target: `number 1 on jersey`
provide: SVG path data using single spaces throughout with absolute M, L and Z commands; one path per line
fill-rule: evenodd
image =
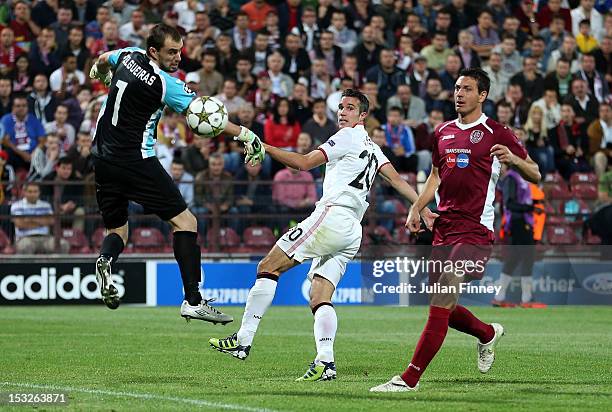
M 112 117 L 111 122 L 113 126 L 117 126 L 118 120 L 119 111 L 121 100 L 128 83 L 122 80 L 117 80 L 116 85 L 118 89 L 119 89 L 115 99 L 113 113 Z

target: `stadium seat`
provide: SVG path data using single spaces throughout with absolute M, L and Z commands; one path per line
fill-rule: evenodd
M 132 234 L 132 242 L 134 247 L 133 251 L 136 253 L 155 253 L 164 252 L 166 246 L 166 242 L 160 230 L 156 228 L 146 227 L 135 228 Z
M 566 200 L 572 198 L 572 195 L 567 186 L 564 182 L 560 183 L 555 183 L 551 185 L 548 189 L 548 197 L 552 200 Z
M 565 183 L 565 182 L 563 178 L 559 173 L 555 171 L 554 173 L 550 173 L 546 174 L 545 178 L 543 183 L 546 185 L 551 184 L 556 184 Z
M 566 224 L 559 224 L 553 225 L 547 227 L 546 231 L 549 244 L 554 245 L 574 245 L 578 243 L 578 239 L 573 229 L 570 225 Z
M 580 184 L 592 184 L 597 185 L 598 181 L 598 179 L 595 173 L 582 173 L 576 172 L 578 173 L 573 173 L 570 178 L 570 183 L 572 186 Z
M 61 234 L 62 238 L 69 242 L 70 248 L 70 253 L 90 253 L 91 249 L 89 246 L 89 242 L 87 238 L 83 232 L 79 229 L 67 228 L 63 228 Z
M 249 248 L 260 249 L 269 249 L 276 243 L 276 239 L 273 232 L 269 227 L 261 226 L 252 226 L 245 229 L 243 236 L 244 246 Z
M 241 242 L 240 237 L 233 229 L 228 227 L 224 227 L 219 230 L 218 236 L 217 237 L 212 229 L 208 230 L 207 237 L 207 247 L 209 251 L 214 251 L 215 249 L 213 246 L 216 241 L 220 250 L 226 252 L 235 252 L 240 251 L 240 244 Z
M 602 241 L 602 239 L 598 236 L 592 233 L 590 229 L 587 229 L 584 234 L 583 241 L 585 244 L 590 245 L 601 245 Z
M 404 180 L 411 186 L 416 190 L 417 179 L 416 174 L 412 173 L 400 173 L 400 177 Z
M 96 229 L 92 235 L 91 240 L 92 246 L 94 249 L 99 250 L 105 237 L 105 229 L 104 227 L 100 227 Z
M 394 206 L 396 211 L 396 216 L 394 221 L 396 226 L 404 226 L 408 214 L 408 210 L 406 207 L 403 202 L 398 199 L 390 199 Z
M 386 228 L 382 226 L 376 226 L 372 228 L 365 228 L 363 235 L 362 241 L 362 245 L 364 245 L 364 238 L 368 238 L 369 242 L 366 244 L 379 245 L 385 245 L 389 244 L 394 243 L 394 239 Z
M 6 234 L 1 228 L 0 230 L 0 254 L 13 254 L 15 253 L 15 249 L 11 244 L 11 242 L 9 238 Z
M 412 244 L 415 242 L 414 241 L 409 230 L 403 224 L 395 230 L 395 234 L 394 238 L 397 243 L 404 245 L 408 244 Z

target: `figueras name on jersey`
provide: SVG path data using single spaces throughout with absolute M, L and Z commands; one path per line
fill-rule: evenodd
M 127 69 L 136 77 L 150 86 L 152 86 L 155 81 L 157 76 L 148 72 L 134 61 L 129 54 L 123 58 L 122 62 Z

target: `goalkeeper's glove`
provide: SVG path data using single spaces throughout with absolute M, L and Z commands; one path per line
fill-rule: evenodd
M 245 163 L 250 162 L 251 165 L 254 166 L 259 163 L 262 163 L 265 157 L 265 150 L 259 137 L 249 129 L 241 125 L 241 130 L 239 135 L 234 137 L 234 140 L 240 141 L 244 143 L 246 157 L 245 158 Z
M 96 62 L 91 68 L 89 75 L 91 79 L 97 79 L 104 83 L 105 86 L 108 87 L 110 86 L 112 78 L 112 73 L 109 69 L 106 73 L 102 73 L 98 71 L 98 67 Z

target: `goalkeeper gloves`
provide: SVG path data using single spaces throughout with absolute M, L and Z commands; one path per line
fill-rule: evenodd
M 98 71 L 98 67 L 96 62 L 91 68 L 89 75 L 91 79 L 97 79 L 104 83 L 105 86 L 108 87 L 110 86 L 112 78 L 112 74 L 110 70 L 109 69 L 106 73 L 102 73 Z
M 246 157 L 245 158 L 245 163 L 249 162 L 253 166 L 264 161 L 265 155 L 265 150 L 259 137 L 249 129 L 241 125 L 241 130 L 239 135 L 234 137 L 234 140 L 240 141 L 244 143 Z

